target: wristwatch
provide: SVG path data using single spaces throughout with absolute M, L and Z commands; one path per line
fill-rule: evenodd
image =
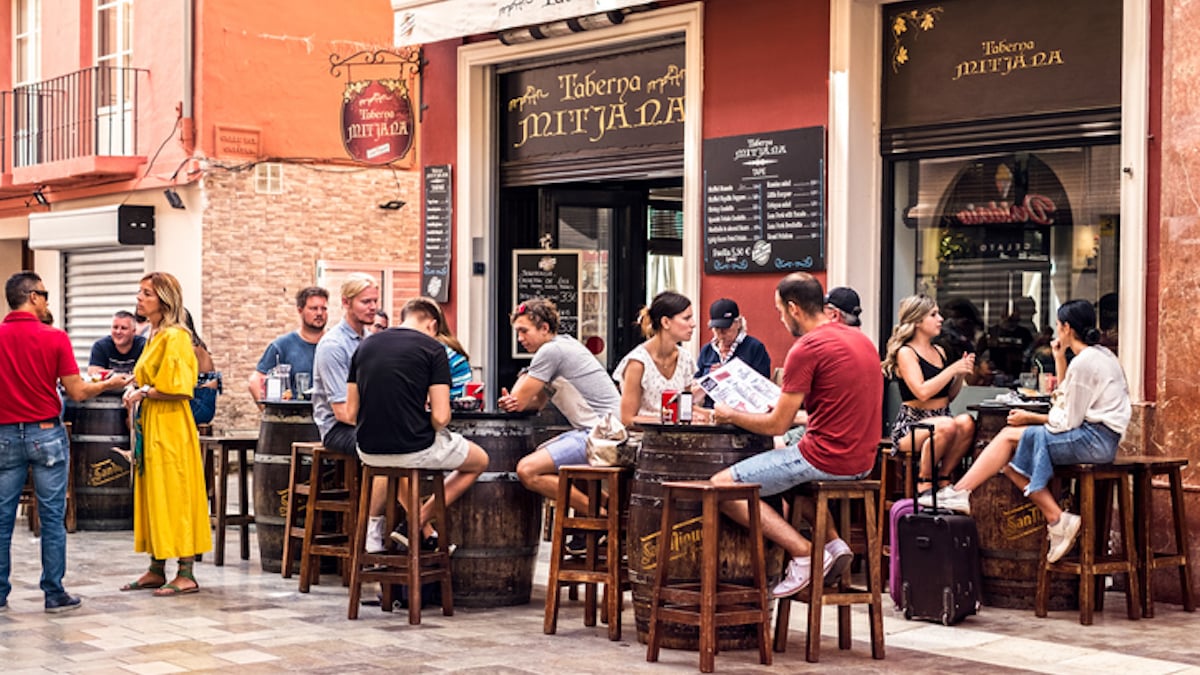
M 142 385 L 138 390 L 143 396 L 148 397 L 148 394 L 151 389 L 151 385 Z

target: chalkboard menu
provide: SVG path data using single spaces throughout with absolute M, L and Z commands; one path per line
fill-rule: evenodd
M 560 317 L 559 334 L 570 335 L 578 339 L 580 271 L 581 250 L 573 249 L 533 249 L 513 251 L 514 287 L 513 296 L 517 304 L 534 297 L 546 298 L 556 303 Z M 513 340 L 513 357 L 531 358 L 531 354 Z
M 451 262 L 451 224 L 452 214 L 451 165 L 446 165 L 424 166 L 424 254 L 421 286 L 423 294 L 441 302 L 447 302 Z
M 705 140 L 703 150 L 703 166 L 705 183 L 704 236 L 705 270 L 710 274 L 783 272 L 824 270 L 825 266 L 824 191 L 824 130 L 821 126 Z

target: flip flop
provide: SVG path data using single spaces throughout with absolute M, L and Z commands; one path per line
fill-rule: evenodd
M 165 584 L 153 592 L 154 597 L 170 597 L 187 594 L 198 593 L 200 589 L 198 585 L 188 588 L 180 588 L 172 584 Z
M 152 590 L 156 590 L 163 587 L 165 584 L 165 580 L 157 585 L 153 584 L 143 584 L 136 580 L 121 586 L 120 591 L 124 592 L 131 591 Z

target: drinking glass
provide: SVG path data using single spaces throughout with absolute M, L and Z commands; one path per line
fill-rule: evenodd
M 295 397 L 298 401 L 307 399 L 311 383 L 311 374 L 308 372 L 297 372 L 295 375 Z

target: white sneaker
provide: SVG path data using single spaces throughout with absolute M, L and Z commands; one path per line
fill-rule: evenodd
M 367 553 L 379 553 L 385 550 L 384 541 L 385 520 L 383 516 L 369 517 L 365 547 Z
M 785 577 L 772 590 L 772 597 L 777 598 L 788 597 L 798 593 L 808 587 L 811 581 L 811 559 L 807 556 L 793 558 L 788 564 Z
M 946 486 L 937 491 L 937 508 L 958 512 L 969 515 L 971 510 L 970 505 L 970 490 L 957 490 L 952 486 Z M 933 495 L 927 494 L 918 497 L 918 503 L 923 507 L 931 508 L 933 504 Z
M 843 539 L 839 538 L 825 544 L 824 548 L 825 554 L 823 566 L 825 570 L 823 582 L 826 587 L 833 585 L 848 571 L 854 556 L 848 544 Z
M 1056 562 L 1072 549 L 1077 538 L 1081 525 L 1081 517 L 1067 512 L 1063 512 L 1057 523 L 1047 526 L 1049 545 L 1047 555 L 1047 562 L 1052 563 Z

